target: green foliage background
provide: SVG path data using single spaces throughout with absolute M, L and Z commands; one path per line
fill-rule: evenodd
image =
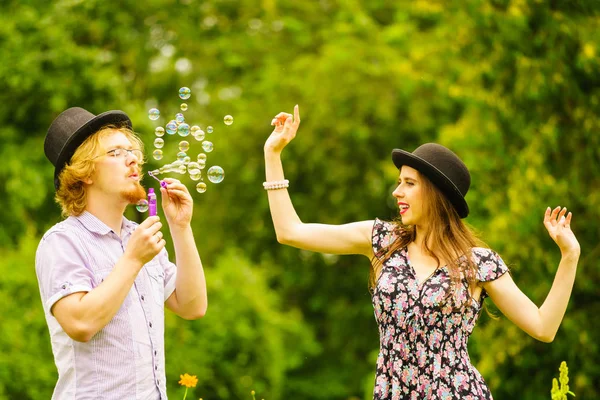
M 308 253 L 276 244 L 264 191 L 263 145 L 272 116 L 299 103 L 303 122 L 296 140 L 284 152 L 284 164 L 296 210 L 304 221 L 339 224 L 356 220 L 393 217 L 396 211 L 390 195 L 397 173 L 390 159 L 391 148 L 412 149 L 431 140 L 452 147 L 470 168 L 474 182 L 467 198 L 473 211 L 467 220 L 511 267 L 516 282 L 533 301 L 541 305 L 550 287 L 561 255 L 541 225 L 545 206 L 568 206 L 574 213 L 573 227 L 583 248 L 577 280 L 565 319 L 552 345 L 536 342 L 503 318 L 495 321 L 484 315 L 470 342 L 470 355 L 497 398 L 548 399 L 554 371 L 563 359 L 569 364 L 571 389 L 582 399 L 600 398 L 599 297 L 600 215 L 600 3 L 594 0 L 357 1 L 158 0 L 109 2 L 94 0 L 4 0 L 0 6 L 0 253 L 0 399 L 47 399 L 57 379 L 34 272 L 34 254 L 42 233 L 61 218 L 53 201 L 52 168 L 43 153 L 44 133 L 54 117 L 69 106 L 81 106 L 97 114 L 113 108 L 125 110 L 151 150 L 155 123 L 147 118 L 147 110 L 156 105 L 162 112 L 161 123 L 179 110 L 178 87 L 193 88 L 186 119 L 215 129 L 209 163 L 221 165 L 227 173 L 224 182 L 195 197 L 193 226 L 209 284 L 209 311 L 203 320 L 188 322 L 166 313 L 167 383 L 171 399 L 183 396 L 177 378 L 184 372 L 197 375 L 200 382 L 191 395 L 205 399 L 247 399 L 252 388 L 264 399 L 369 399 L 372 393 L 378 338 L 367 288 L 368 260 L 355 257 L 337 257 Z M 225 113 L 236 119 L 230 127 L 221 123 Z M 144 217 L 131 208 L 126 216 L 139 221 Z M 165 150 L 173 157 L 176 147 L 174 139 Z M 149 168 L 162 165 L 151 160 Z

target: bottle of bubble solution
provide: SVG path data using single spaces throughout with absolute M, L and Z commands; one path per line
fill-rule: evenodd
M 148 193 L 148 202 L 149 216 L 156 216 L 157 214 L 157 198 L 153 188 L 149 188 Z

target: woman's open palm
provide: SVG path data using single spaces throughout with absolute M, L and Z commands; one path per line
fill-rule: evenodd
M 572 217 L 572 213 L 570 212 L 565 216 L 567 210 L 566 208 L 556 207 L 553 211 L 548 207 L 545 213 L 544 220 L 544 224 L 550 236 L 557 244 L 563 253 L 576 251 L 578 254 L 580 251 L 580 246 L 575 236 L 570 227 Z

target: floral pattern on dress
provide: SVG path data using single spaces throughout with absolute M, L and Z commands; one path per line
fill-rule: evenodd
M 372 301 L 380 335 L 380 343 L 374 392 L 374 400 L 446 400 L 453 399 L 472 400 L 493 399 L 491 394 L 479 372 L 471 363 L 467 349 L 467 342 L 479 316 L 486 293 L 482 290 L 480 300 L 469 304 L 467 279 L 463 279 L 452 300 L 448 301 L 446 297 L 450 286 L 450 275 L 447 267 L 440 267 L 426 280 L 419 285 L 408 257 L 408 251 L 406 247 L 396 251 L 382 261 L 382 270 L 372 295 Z M 472 248 L 472 259 L 479 268 L 477 277 L 480 282 L 495 280 L 509 270 L 497 253 L 485 248 Z M 395 225 L 377 219 L 374 224 L 372 240 L 374 252 L 378 258 L 396 238 L 394 231 Z

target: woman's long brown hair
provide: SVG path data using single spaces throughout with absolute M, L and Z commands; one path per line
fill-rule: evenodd
M 438 268 L 442 266 L 442 262 L 446 262 L 451 278 L 451 286 L 446 298 L 453 298 L 463 278 L 467 279 L 469 288 L 474 288 L 478 282 L 477 277 L 478 267 L 472 262 L 471 251 L 472 247 L 489 247 L 478 238 L 469 226 L 464 223 L 453 206 L 444 194 L 428 179 L 424 175 L 419 173 L 419 181 L 422 186 L 422 197 L 424 201 L 424 212 L 428 217 L 428 223 L 429 229 L 425 234 L 423 241 L 425 253 L 437 260 Z M 382 267 L 383 262 L 396 251 L 405 247 L 416 239 L 417 231 L 416 227 L 411 225 L 404 225 L 400 217 L 393 221 L 396 239 L 378 253 L 372 260 L 369 281 L 369 286 L 371 290 L 375 289 Z M 470 301 L 471 301 L 471 290 L 468 290 Z

